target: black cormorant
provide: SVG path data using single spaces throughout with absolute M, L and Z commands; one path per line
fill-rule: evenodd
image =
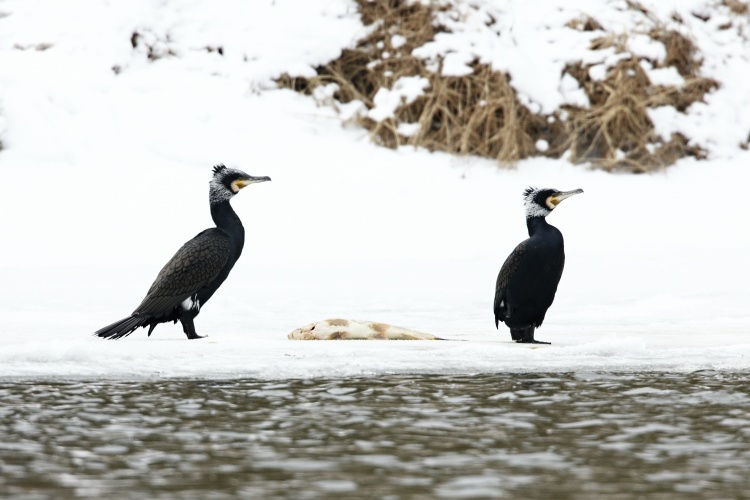
M 565 257 L 563 237 L 560 231 L 546 222 L 546 217 L 563 200 L 576 194 L 583 193 L 582 189 L 564 192 L 553 189 L 538 189 L 529 187 L 524 193 L 524 204 L 529 238 L 519 244 L 508 257 L 504 263 L 497 278 L 494 305 L 496 329 L 501 320 L 510 328 L 512 339 L 520 343 L 549 344 L 534 339 L 534 330 L 542 325 L 547 310 L 552 304 L 563 270 Z
M 180 248 L 159 273 L 142 302 L 130 316 L 98 330 L 94 335 L 104 338 L 117 339 L 127 336 L 139 327 L 149 326 L 149 337 L 158 323 L 179 320 L 188 339 L 203 338 L 196 333 L 193 320 L 227 277 L 242 252 L 244 241 L 244 228 L 239 218 L 230 205 L 231 198 L 247 185 L 272 180 L 268 177 L 254 177 L 238 170 L 219 165 L 213 168 L 213 176 L 210 182 L 209 197 L 211 215 L 216 227 L 204 230 Z

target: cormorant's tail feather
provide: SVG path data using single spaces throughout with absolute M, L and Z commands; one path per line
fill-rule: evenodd
M 105 327 L 95 332 L 94 335 L 101 338 L 112 339 L 120 339 L 130 334 L 138 328 L 146 326 L 152 319 L 144 317 L 130 316 Z

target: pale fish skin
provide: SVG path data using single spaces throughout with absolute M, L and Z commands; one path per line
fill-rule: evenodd
M 329 319 L 310 324 L 296 329 L 288 334 L 288 339 L 295 340 L 444 340 L 429 334 L 415 331 L 383 323 L 341 319 Z

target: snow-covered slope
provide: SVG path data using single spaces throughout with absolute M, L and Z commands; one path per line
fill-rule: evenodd
M 318 65 L 355 40 L 363 30 L 351 1 L 175 2 L 79 3 L 75 12 L 56 1 L 7 1 L 0 4 L 0 79 L 0 235 L 0 376 L 80 377 L 213 376 L 306 377 L 401 372 L 461 372 L 524 370 L 640 370 L 747 369 L 750 365 L 750 277 L 744 189 L 750 182 L 750 155 L 740 150 L 706 162 L 683 161 L 663 173 L 646 176 L 612 175 L 541 158 L 502 171 L 492 162 L 404 149 L 393 151 L 374 146 L 360 129 L 342 129 L 335 112 L 291 91 L 273 89 L 271 78 L 285 71 Z M 211 165 L 221 162 L 274 180 L 245 190 L 233 202 L 248 232 L 245 252 L 230 277 L 197 319 L 197 329 L 209 339 L 187 343 L 178 325 L 160 325 L 149 340 L 142 329 L 119 343 L 91 338 L 92 331 L 131 312 L 162 265 L 183 242 L 210 224 L 206 191 Z M 583 188 L 586 194 L 564 202 L 549 219 L 566 237 L 567 262 L 558 297 L 537 337 L 554 342 L 550 348 L 531 349 L 511 344 L 507 331 L 495 332 L 491 308 L 496 273 L 509 251 L 526 236 L 520 192 L 530 184 L 564 189 Z M 376 320 L 452 338 L 464 342 L 296 342 L 285 339 L 291 329 L 329 317 Z M 701 123 L 713 131 L 743 114 L 727 103 L 723 115 Z
M 588 99 L 576 81 L 569 76 L 561 78 L 567 64 L 578 62 L 591 66 L 588 74 L 599 81 L 619 60 L 638 57 L 650 81 L 660 85 L 681 85 L 686 80 L 672 67 L 666 64 L 668 46 L 649 35 L 653 30 L 676 31 L 696 45 L 702 74 L 720 81 L 720 88 L 706 96 L 706 103 L 696 103 L 683 113 L 670 106 L 659 107 L 649 113 L 659 135 L 667 138 L 678 131 L 716 156 L 732 156 L 738 149 L 738 145 L 750 139 L 750 113 L 733 111 L 750 109 L 750 95 L 745 89 L 750 73 L 750 14 L 733 12 L 726 2 L 691 0 L 628 2 L 624 0 L 579 0 L 552 2 L 545 0 L 464 2 L 460 0 L 446 0 L 452 8 L 438 16 L 438 22 L 450 31 L 436 35 L 436 40 L 414 51 L 417 56 L 432 59 L 448 55 L 443 70 L 455 74 L 471 69 L 466 65 L 476 59 L 512 76 L 512 84 L 523 102 L 534 112 L 551 113 L 565 104 L 588 106 Z M 623 50 L 612 47 L 595 50 L 590 47 L 592 41 L 605 36 L 618 37 Z M 593 30 L 575 29 L 570 22 L 578 19 L 583 25 L 590 18 L 600 27 Z

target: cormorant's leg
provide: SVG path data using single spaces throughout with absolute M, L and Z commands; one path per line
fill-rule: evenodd
M 524 329 L 511 329 L 510 332 L 511 332 L 512 340 L 516 342 L 520 342 L 523 339 L 524 335 Z
M 196 315 L 188 314 L 183 314 L 180 320 L 183 327 L 183 330 L 186 335 L 188 339 L 196 339 L 203 338 L 206 336 L 201 336 L 197 334 L 195 329 L 193 320 Z
M 534 334 L 535 328 L 533 325 L 518 331 L 524 332 L 523 333 L 519 340 L 515 341 L 519 343 L 544 344 L 552 344 L 549 342 L 538 341 L 534 339 Z

